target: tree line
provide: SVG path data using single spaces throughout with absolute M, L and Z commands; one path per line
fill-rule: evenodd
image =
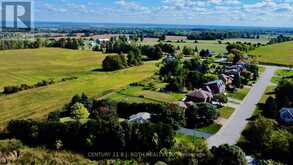
M 269 44 L 273 44 L 280 43 L 284 42 L 293 41 L 293 37 L 286 36 L 282 35 L 277 36 L 279 37 L 273 38 L 267 43 Z
M 35 40 L 16 40 L 10 39 L 12 40 L 4 39 L 0 40 L 0 50 L 4 50 L 17 49 L 24 49 L 35 48 L 46 47 L 48 44 L 48 42 L 49 41 L 38 38 Z
M 83 39 L 69 38 L 63 38 L 59 39 L 55 40 L 56 39 L 50 40 L 50 41 L 48 45 L 48 47 L 56 47 L 61 48 L 74 49 L 78 49 L 84 46 L 84 42 Z
M 192 40 L 221 40 L 235 38 L 250 38 L 254 39 L 255 38 L 259 38 L 259 35 L 257 34 L 246 32 L 228 31 L 205 31 L 201 32 L 192 32 L 192 33 L 187 35 L 187 39 Z

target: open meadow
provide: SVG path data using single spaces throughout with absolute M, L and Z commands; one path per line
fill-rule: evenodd
M 293 42 L 286 42 L 284 43 L 276 44 L 262 47 L 258 48 L 257 49 L 250 52 L 249 53 L 257 56 L 259 62 L 267 64 L 280 65 L 288 66 L 293 64 Z
M 18 85 L 22 83 L 32 84 L 41 80 L 46 80 L 51 78 L 55 79 L 59 79 L 70 76 L 76 76 L 78 79 L 58 83 L 38 88 L 27 90 L 6 96 L 4 95 L 0 95 L 0 126 L 2 126 L 12 119 L 31 118 L 44 118 L 49 112 L 54 111 L 62 107 L 65 103 L 69 102 L 72 96 L 83 92 L 92 97 L 100 97 L 117 90 L 131 83 L 143 80 L 153 75 L 156 68 L 155 62 L 148 62 L 143 65 L 122 70 L 113 72 L 105 72 L 101 71 L 101 64 L 105 56 L 101 52 L 83 51 L 76 51 L 64 49 L 29 49 L 23 50 L 0 51 L 0 85 L 1 89 L 7 85 Z

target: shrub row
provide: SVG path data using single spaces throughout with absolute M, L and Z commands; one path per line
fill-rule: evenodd
M 44 80 L 40 81 L 33 85 L 22 84 L 18 86 L 17 85 L 13 86 L 8 86 L 4 87 L 4 91 L 2 93 L 7 95 L 10 94 L 16 93 L 21 91 L 35 88 L 46 86 L 60 82 L 61 82 L 77 79 L 77 77 L 67 77 L 69 78 L 64 78 L 59 81 L 51 80 Z

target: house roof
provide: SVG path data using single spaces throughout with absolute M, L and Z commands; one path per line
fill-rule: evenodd
M 186 95 L 189 97 L 194 97 L 204 99 L 208 98 L 212 98 L 213 96 L 210 92 L 202 90 L 203 89 L 197 89 L 192 92 Z

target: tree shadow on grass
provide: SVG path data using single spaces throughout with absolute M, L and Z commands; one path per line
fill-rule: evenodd
M 101 68 L 98 68 L 96 69 L 91 70 L 94 72 L 108 72 L 110 71 L 106 71 Z

